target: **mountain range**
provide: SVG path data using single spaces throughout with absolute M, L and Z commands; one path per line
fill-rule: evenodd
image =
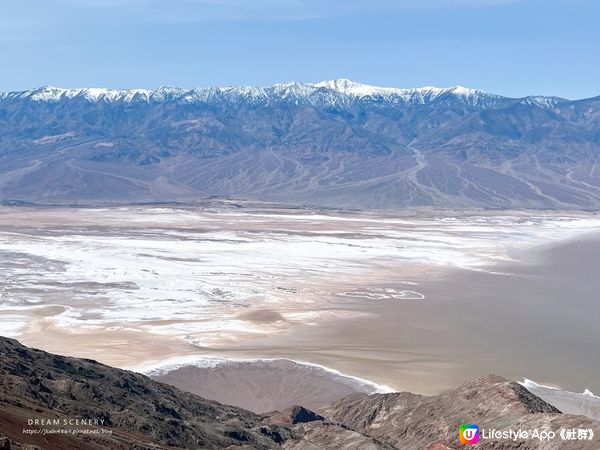
M 401 89 L 375 87 L 341 79 L 312 84 L 286 83 L 264 88 L 252 87 L 203 88 L 189 90 L 165 87 L 154 90 L 66 89 L 49 87 L 0 94 L 0 200 L 52 204 L 187 201 L 214 196 L 338 207 L 375 208 L 429 207 L 444 208 L 564 208 L 597 209 L 600 205 L 600 97 L 578 100 L 538 96 L 510 98 L 462 87 Z

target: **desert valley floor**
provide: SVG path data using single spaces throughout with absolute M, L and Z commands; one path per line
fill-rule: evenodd
M 579 392 L 586 388 L 600 392 L 600 361 L 597 356 L 600 279 L 600 215 L 580 212 L 505 211 L 455 212 L 424 211 L 417 214 L 303 209 L 228 202 L 198 205 L 165 205 L 82 208 L 0 207 L 0 334 L 51 352 L 94 359 L 107 364 L 143 372 L 207 397 L 263 412 L 283 405 L 272 399 L 268 402 L 231 388 L 241 372 L 246 380 L 257 376 L 272 392 L 284 372 L 288 381 L 284 402 L 299 401 L 317 406 L 354 391 L 399 390 L 433 394 L 475 375 L 498 373 L 517 380 L 525 378 Z M 297 394 L 288 387 L 308 374 L 319 381 L 308 386 L 299 384 Z M 311 394 L 311 400 L 292 397 Z

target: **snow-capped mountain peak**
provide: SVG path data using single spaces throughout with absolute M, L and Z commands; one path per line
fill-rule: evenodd
M 440 88 L 431 86 L 427 86 L 418 88 L 405 88 L 381 87 L 358 83 L 348 79 L 338 79 L 319 82 L 311 85 L 318 88 L 322 87 L 333 90 L 345 95 L 355 96 L 364 97 L 362 96 L 391 95 L 396 95 L 404 97 L 409 97 L 415 95 L 434 97 L 447 93 L 451 93 L 459 96 L 488 95 L 484 91 L 457 86 L 446 88 Z
M 344 95 L 363 96 L 369 96 L 393 92 L 398 89 L 392 88 L 388 88 L 378 87 L 360 83 L 358 83 L 348 79 L 339 79 L 335 80 L 328 80 L 313 84 L 314 87 L 319 88 L 324 88 L 334 90 Z

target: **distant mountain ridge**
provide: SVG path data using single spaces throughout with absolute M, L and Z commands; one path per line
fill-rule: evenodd
M 186 89 L 163 87 L 154 90 L 134 89 L 123 90 L 91 88 L 67 89 L 48 87 L 0 94 L 0 199 L 44 203 L 112 202 L 189 200 L 210 196 L 227 196 L 328 206 L 380 208 L 424 207 L 457 208 L 575 208 L 598 209 L 600 202 L 600 97 L 573 101 L 556 97 L 535 96 L 510 98 L 462 87 L 401 89 L 376 87 L 343 79 L 312 83 L 286 83 L 265 87 L 235 87 Z
M 559 97 L 543 96 L 531 96 L 520 98 L 511 98 L 485 92 L 485 91 L 458 86 L 443 88 L 428 86 L 417 88 L 402 88 L 380 87 L 359 83 L 346 79 L 339 79 L 312 83 L 278 83 L 268 87 L 243 86 L 239 87 L 204 87 L 189 89 L 165 86 L 154 89 L 63 88 L 45 86 L 24 91 L 8 92 L 0 93 L 0 99 L 13 100 L 22 99 L 53 102 L 70 99 L 83 99 L 93 102 L 101 101 L 114 102 L 132 102 L 136 101 L 157 102 L 174 101 L 191 103 L 213 100 L 220 96 L 224 98 L 236 98 L 267 103 L 280 99 L 303 101 L 308 103 L 327 102 L 335 103 L 335 100 L 345 99 L 381 98 L 387 101 L 423 104 L 431 102 L 444 96 L 453 96 L 469 102 L 476 102 L 481 100 L 510 102 L 514 100 L 547 106 L 570 101 Z

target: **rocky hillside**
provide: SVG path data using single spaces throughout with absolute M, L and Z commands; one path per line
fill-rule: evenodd
M 341 80 L 313 84 L 291 83 L 264 88 L 230 88 L 131 90 L 42 88 L 0 95 L 0 199 L 42 203 L 111 202 L 190 200 L 214 195 L 331 206 L 388 208 L 412 206 L 467 207 L 599 208 L 600 202 L 600 97 L 575 101 L 551 97 L 508 98 L 463 87 L 405 89 L 379 88 Z
M 161 383 L 154 382 L 142 375 L 108 367 L 93 361 L 62 357 L 25 347 L 12 339 L 0 338 L 0 432 L 14 440 L 50 449 L 86 449 L 109 448 L 119 449 L 142 448 L 223 448 L 248 444 L 256 448 L 265 449 L 278 447 L 277 440 L 281 440 L 290 432 L 274 426 L 262 425 L 262 418 L 247 411 L 206 400 Z M 112 430 L 112 434 L 88 435 L 24 435 L 21 429 L 38 428 L 91 428 L 76 426 L 29 426 L 28 419 L 98 419 L 100 425 L 92 428 Z
M 470 422 L 500 430 L 511 428 L 531 429 L 535 427 L 556 430 L 562 427 L 578 427 L 600 431 L 600 423 L 584 417 L 563 414 L 519 385 L 498 377 L 485 377 L 468 382 L 459 388 L 431 398 L 405 393 L 350 396 L 316 413 L 299 406 L 263 415 L 216 403 L 152 380 L 142 375 L 102 365 L 94 361 L 64 357 L 25 347 L 13 339 L 0 338 L 0 448 L 5 449 L 150 449 L 197 448 L 218 449 L 264 449 L 283 448 L 299 450 L 342 449 L 380 450 L 403 449 L 458 449 L 457 432 L 459 423 Z M 523 442 L 483 442 L 478 449 L 598 449 L 600 440 L 590 441 L 544 443 L 534 440 Z
M 557 409 L 531 393 L 519 384 L 493 375 L 472 380 L 455 389 L 430 397 L 404 393 L 363 395 L 357 394 L 341 400 L 326 408 L 321 412 L 327 419 L 380 440 L 401 450 L 424 449 L 454 449 L 465 448 L 459 443 L 457 430 L 461 423 L 477 423 L 481 429 L 512 430 L 552 430 L 557 433 L 557 438 L 545 443 L 534 440 L 486 442 L 480 439 L 479 449 L 565 449 L 590 450 L 600 448 L 600 440 L 597 435 L 592 441 L 579 441 L 575 442 L 561 441 L 559 434 L 561 428 L 593 429 L 596 435 L 600 434 L 600 422 L 581 416 L 562 414 Z

